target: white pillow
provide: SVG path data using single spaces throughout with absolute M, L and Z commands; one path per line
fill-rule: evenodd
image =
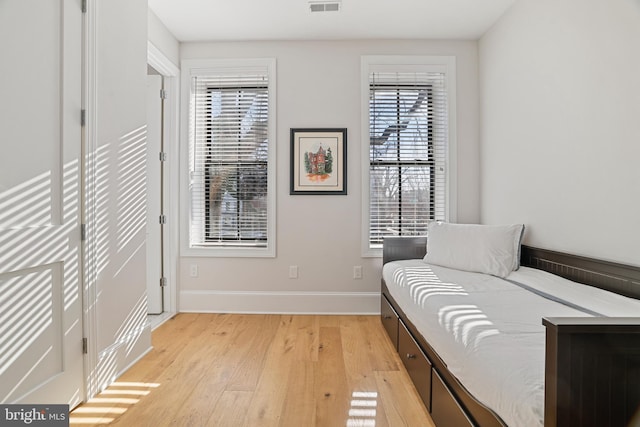
M 428 224 L 427 247 L 427 253 L 423 260 L 428 263 L 461 270 L 479 272 L 505 278 L 510 272 L 519 268 L 520 246 L 524 228 L 524 224 L 508 225 L 496 225 L 458 224 L 432 222 Z

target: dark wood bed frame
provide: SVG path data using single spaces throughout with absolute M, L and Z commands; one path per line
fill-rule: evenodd
M 546 327 L 544 427 L 619 427 L 640 426 L 640 312 L 637 318 L 542 318 L 541 322 Z M 383 278 L 381 302 L 381 320 L 437 427 L 479 426 L 484 427 L 507 426 L 500 417 L 473 397 L 448 370 L 446 364 L 407 318 L 402 309 L 391 296 Z M 541 269 L 583 284 L 604 289 L 640 300 L 640 268 L 547 250 L 522 246 L 521 265 Z M 383 252 L 383 264 L 394 260 L 422 258 L 426 252 L 426 237 L 385 237 Z

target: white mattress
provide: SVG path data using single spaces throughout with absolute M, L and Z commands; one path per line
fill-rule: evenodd
M 542 325 L 542 317 L 559 316 L 591 316 L 591 314 L 546 298 L 509 282 L 514 281 L 569 301 L 590 311 L 607 316 L 637 316 L 640 312 L 640 301 L 581 285 L 541 271 L 523 267 L 505 279 L 478 273 L 467 272 L 429 265 L 421 260 L 405 260 L 384 264 L 383 276 L 391 295 L 409 318 L 469 392 L 494 411 L 511 427 L 543 426 L 544 409 L 544 365 L 545 329 Z

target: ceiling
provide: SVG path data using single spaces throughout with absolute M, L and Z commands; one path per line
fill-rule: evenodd
M 310 12 L 309 0 L 148 0 L 149 7 L 180 42 L 250 40 L 333 40 L 356 39 L 479 39 L 516 0 L 340 0 L 340 12 Z

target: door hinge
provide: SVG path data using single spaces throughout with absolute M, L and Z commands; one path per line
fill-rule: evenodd
M 159 223 L 162 224 L 166 224 L 166 215 L 160 215 L 159 218 Z
M 86 122 L 86 111 L 87 110 L 83 109 L 81 111 L 81 127 L 84 127 Z
M 82 13 L 86 13 L 87 11 L 87 0 L 82 0 L 82 1 L 81 7 Z
M 167 91 L 165 89 L 161 89 L 160 92 L 160 98 L 162 99 L 166 99 L 168 98 Z
M 83 354 L 87 354 L 88 352 L 88 342 L 87 338 L 82 338 L 82 348 Z
M 166 161 L 167 157 L 166 152 L 159 152 L 159 160 L 163 162 Z
M 86 224 L 82 223 L 84 224 L 81 224 L 81 241 L 85 241 L 86 239 Z
M 167 285 L 167 279 L 166 277 L 162 277 L 161 279 L 160 277 L 160 287 L 166 287 Z

